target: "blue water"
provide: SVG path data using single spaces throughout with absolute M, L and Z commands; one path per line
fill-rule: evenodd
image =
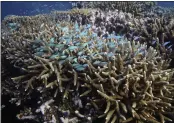
M 57 2 L 1 2 L 1 11 L 2 13 L 1 18 L 2 20 L 5 16 L 10 15 L 22 15 L 20 16 L 28 15 L 26 16 L 30 15 L 34 15 L 44 13 L 48 13 L 53 10 L 67 10 L 72 8 L 71 3 L 67 1 L 63 2 L 59 2 L 61 1 Z M 174 7 L 174 2 L 172 1 L 168 2 L 158 2 L 158 5 L 165 7 Z
M 26 16 L 39 14 L 48 13 L 51 11 L 58 10 L 67 10 L 72 8 L 72 6 L 70 2 L 66 1 L 62 2 L 1 2 L 1 11 L 2 13 L 1 18 L 2 20 L 5 16 L 10 15 L 18 15 L 22 16 L 26 15 Z

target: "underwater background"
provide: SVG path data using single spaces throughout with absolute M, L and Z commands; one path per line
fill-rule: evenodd
M 38 1 L 40 2 L 1 2 L 1 21 L 7 16 L 11 15 L 26 16 L 31 16 L 39 14 L 44 14 L 49 13 L 52 11 L 66 11 L 72 9 L 72 2 L 67 2 L 69 1 L 63 2 L 42 2 Z M 19 109 L 13 104 L 9 103 L 10 97 L 6 96 L 2 96 L 2 104 L 5 104 L 6 106 L 2 111 L 2 123 L 24 123 L 24 121 L 21 121 L 17 120 L 16 115 L 19 111 L 23 109 Z M 164 7 L 174 7 L 174 2 L 172 1 L 168 2 L 157 2 L 158 5 Z M 36 97 L 36 95 L 32 95 L 33 101 Z M 29 121 L 29 123 L 38 123 L 34 121 L 33 121 Z M 30 105 L 34 106 L 32 104 L 28 104 L 26 105 Z M 100 121 L 97 121 L 97 123 L 100 123 Z
M 14 15 L 25 16 L 29 16 L 39 14 L 49 13 L 50 11 L 57 10 L 57 11 L 68 10 L 72 8 L 72 6 L 71 2 L 66 1 L 62 2 L 45 2 L 47 1 L 43 2 L 40 1 L 36 2 L 21 2 L 21 1 L 16 2 L 12 1 L 14 2 L 1 2 L 1 21 L 5 16 L 10 15 Z M 168 2 L 170 1 L 163 1 L 165 2 L 160 1 L 156 3 L 159 4 L 157 5 L 164 7 L 174 7 L 174 2 L 172 1 Z

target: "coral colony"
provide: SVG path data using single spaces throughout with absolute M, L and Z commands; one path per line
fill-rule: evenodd
M 170 66 L 173 58 L 174 24 L 174 9 L 158 7 L 154 2 L 83 2 L 78 4 L 82 6 L 82 9 L 75 8 L 69 11 L 54 11 L 49 14 L 32 16 L 8 16 L 3 20 L 1 33 L 2 45 L 2 95 L 11 95 L 10 103 L 15 103 L 16 105 L 26 107 L 16 115 L 19 120 L 34 120 L 40 123 L 92 123 L 96 122 L 115 123 L 163 123 L 167 122 L 172 123 L 174 115 L 174 68 Z M 32 102 L 34 106 L 27 106 L 27 102 Z M 12 70 L 17 72 L 12 74 Z M 35 94 L 35 99 L 31 96 Z

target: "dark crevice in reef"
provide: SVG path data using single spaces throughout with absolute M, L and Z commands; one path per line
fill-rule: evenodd
M 28 106 L 33 107 L 35 107 L 37 103 L 35 101 L 36 98 L 33 97 L 36 97 L 36 93 L 34 94 L 32 94 L 32 102 L 31 100 L 26 103 L 28 104 L 23 104 L 19 106 L 16 106 L 16 105 L 9 102 L 9 100 L 13 97 L 9 95 L 2 95 L 1 100 L 2 98 L 2 100 L 1 104 L 6 106 L 3 108 L 1 114 L 2 112 L 2 123 L 38 123 L 38 122 L 31 120 L 33 121 L 29 120 L 18 120 L 16 116 L 16 114 L 19 114 L 21 109 L 22 111 L 25 105 L 27 108 Z
M 3 94 L 1 98 L 2 100 L 1 104 L 4 105 L 5 103 L 5 108 L 3 108 L 1 114 L 2 112 L 2 121 L 1 119 L 2 123 L 23 123 L 23 121 L 19 121 L 16 116 L 16 114 L 20 111 L 20 107 L 16 107 L 16 105 L 14 104 L 12 104 L 8 101 L 12 98 L 11 97 L 6 95 L 4 96 Z
M 30 100 L 24 101 L 26 102 L 20 105 L 21 106 L 16 106 L 16 104 L 13 104 L 8 101 L 13 97 L 9 95 L 2 95 L 1 100 L 2 98 L 2 100 L 1 104 L 4 105 L 6 106 L 2 109 L 2 123 L 38 123 L 37 121 L 29 120 L 18 120 L 16 116 L 16 114 L 19 114 L 21 109 L 22 110 L 24 109 L 24 105 L 26 107 L 32 107 L 36 108 L 38 106 L 36 100 L 37 102 L 38 97 L 36 96 L 39 96 L 36 92 L 31 95 L 32 99 Z
M 16 114 L 19 114 L 21 109 L 22 111 L 24 108 L 25 107 L 32 107 L 36 108 L 38 107 L 37 102 L 39 100 L 37 100 L 39 96 L 40 96 L 38 92 L 34 91 L 31 95 L 31 99 L 29 100 L 24 101 L 26 102 L 21 102 L 21 104 L 22 105 L 18 106 L 17 107 L 15 103 L 10 103 L 11 98 L 14 98 L 13 94 L 6 94 L 2 95 L 1 100 L 2 100 L 1 105 L 3 105 L 6 107 L 2 108 L 2 123 L 37 123 L 39 122 L 28 120 L 18 120 L 16 116 Z M 13 81 L 9 79 L 17 76 L 23 75 L 22 71 L 20 69 L 16 68 L 11 64 L 10 63 L 8 60 L 4 59 L 3 58 L 3 62 L 2 64 L 3 68 L 4 68 L 9 72 L 7 73 L 3 73 L 6 75 L 2 76 L 2 81 L 8 80 L 6 81 Z

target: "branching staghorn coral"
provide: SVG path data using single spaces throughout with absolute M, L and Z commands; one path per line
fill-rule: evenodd
M 89 2 L 81 2 L 81 5 L 83 5 L 83 8 L 92 8 L 99 9 L 103 11 L 105 11 L 112 10 L 110 11 L 117 9 L 115 10 L 122 11 L 128 13 L 130 13 L 137 17 L 152 16 L 152 17 L 157 15 L 158 16 L 168 16 L 173 17 L 174 15 L 173 13 L 174 9 L 171 7 L 162 7 L 157 5 L 157 2 L 151 1 L 140 2 L 136 1 L 104 1 L 93 1 Z
M 141 42 L 148 42 L 147 44 L 151 46 L 156 47 L 155 46 L 159 48 L 161 52 L 171 52 L 170 50 L 174 48 L 172 42 L 173 38 L 173 25 L 171 17 L 167 16 L 154 16 L 154 19 L 149 13 L 148 15 L 141 18 L 135 17 L 132 14 L 119 11 L 116 10 L 107 12 L 95 10 L 85 9 L 72 9 L 74 10 L 63 12 L 59 12 L 55 11 L 47 15 L 43 15 L 31 16 L 32 17 L 26 16 L 22 17 L 14 16 L 7 17 L 3 22 L 3 24 L 5 23 L 10 25 L 11 24 L 16 23 L 16 24 L 20 23 L 20 27 L 18 27 L 19 31 L 15 34 L 18 35 L 21 33 L 22 37 L 33 40 L 35 40 L 34 36 L 35 37 L 38 37 L 39 28 L 35 28 L 41 23 L 45 23 L 47 26 L 46 30 L 50 30 L 49 27 L 54 27 L 55 23 L 59 23 L 59 21 L 71 21 L 75 22 L 76 21 L 80 24 L 84 24 L 93 23 L 96 27 L 98 29 L 99 33 L 106 32 L 112 33 L 114 31 L 117 33 L 126 35 L 129 40 L 133 40 L 131 39 L 137 40 Z M 85 14 L 87 10 L 88 15 L 85 15 Z M 168 42 L 165 45 L 164 42 Z M 165 49 L 164 47 L 166 47 L 166 50 Z
M 58 23 L 60 21 L 67 21 L 69 22 L 72 17 L 76 17 L 78 15 L 85 17 L 90 16 L 91 10 L 87 9 L 71 9 L 73 10 L 65 11 L 52 11 L 48 14 L 41 14 L 33 16 L 20 16 L 10 15 L 5 17 L 3 21 L 3 24 L 9 24 L 20 23 L 21 28 L 22 26 L 22 31 L 20 32 L 25 31 L 31 32 L 34 31 L 38 31 L 36 27 L 42 23 L 47 23 L 48 25 L 54 22 Z M 76 18 L 73 19 L 77 20 Z
M 134 10 L 142 7 L 133 7 L 133 14 L 138 15 L 134 17 L 132 14 L 119 11 L 104 13 L 97 10 L 85 10 L 81 13 L 81 9 L 75 9 L 69 12 L 53 12 L 49 15 L 25 16 L 12 16 L 7 18 L 3 21 L 2 38 L 3 51 L 2 55 L 12 63 L 12 65 L 21 71 L 21 76 L 16 77 L 12 77 L 13 81 L 7 80 L 2 83 L 2 89 L 15 96 L 12 100 L 18 105 L 30 98 L 30 96 L 35 90 L 40 93 L 42 98 L 37 105 L 41 109 L 51 97 L 55 100 L 50 107 L 46 106 L 47 113 L 43 113 L 43 122 L 47 122 L 51 120 L 63 122 L 68 122 L 67 120 L 74 122 L 90 122 L 94 119 L 102 117 L 106 118 L 106 122 L 158 122 L 171 121 L 166 117 L 173 112 L 173 89 L 172 70 L 166 70 L 169 62 L 163 60 L 168 58 L 168 53 L 165 48 L 172 49 L 173 27 L 173 22 L 170 16 L 165 17 L 160 17 L 156 14 L 147 12 L 140 13 Z M 117 7 L 123 11 L 132 10 L 131 6 L 124 10 L 126 3 L 120 2 Z M 127 40 L 113 33 L 114 28 L 116 33 L 122 34 L 126 33 L 126 36 L 130 41 L 134 40 L 134 42 L 127 42 Z M 90 12 L 94 18 L 87 19 L 82 20 L 83 14 L 86 18 Z M 86 20 L 85 24 L 91 21 L 93 25 L 80 26 L 84 20 Z M 100 19 L 104 15 L 109 22 L 106 25 L 105 21 Z M 67 24 L 70 20 L 74 22 L 77 20 L 78 24 Z M 22 117 L 19 113 L 19 119 L 31 118 L 27 116 Z M 150 48 L 147 54 L 146 50 L 151 45 L 157 50 Z M 63 110 L 67 110 L 71 113 L 67 116 Z M 144 16 L 142 19 L 138 18 L 139 15 Z M 109 30 L 110 35 L 104 33 Z M 142 43 L 147 42 L 148 47 Z M 63 20 L 67 22 L 59 24 Z M 105 32 L 99 35 L 101 30 Z M 161 52 L 166 54 L 162 56 Z M 151 18 L 155 15 L 155 19 Z M 161 117 L 160 121 L 157 117 Z M 135 45 L 139 47 L 134 48 Z M 98 34 L 101 38 L 97 37 Z M 138 41 L 143 45 L 141 46 Z
M 134 2 L 130 1 L 132 2 L 126 1 L 127 2 L 123 1 L 107 1 L 103 2 L 95 1 L 93 2 L 84 2 L 84 6 L 88 7 L 89 8 L 98 8 L 105 11 L 106 10 L 114 10 L 116 9 L 121 11 L 121 10 L 128 13 L 128 12 L 134 14 L 135 16 L 140 15 L 141 15 L 142 12 L 146 11 L 150 10 L 148 11 L 152 10 L 152 7 L 154 7 L 156 3 L 154 2 Z
M 153 48 L 151 47 L 147 49 L 146 43 L 142 44 L 134 41 L 130 43 L 126 38 L 111 33 L 107 38 L 103 37 L 98 37 L 96 32 L 93 32 L 90 25 L 79 26 L 77 23 L 73 24 L 62 23 L 56 25 L 55 29 L 58 36 L 52 36 L 48 30 L 43 33 L 39 33 L 35 40 L 26 45 L 31 49 L 29 51 L 25 50 L 26 55 L 32 51 L 32 55 L 29 57 L 30 61 L 25 66 L 24 61 L 20 61 L 23 63 L 20 67 L 28 73 L 19 77 L 11 78 L 15 81 L 19 81 L 25 88 L 26 93 L 32 89 L 37 88 L 41 94 L 45 94 L 49 91 L 54 90 L 54 99 L 62 103 L 67 102 L 71 107 L 70 114 L 70 118 L 75 116 L 79 118 L 79 120 L 89 122 L 96 118 L 106 117 L 106 122 L 129 122 L 133 121 L 140 122 L 163 122 L 166 120 L 171 120 L 166 117 L 167 112 L 173 112 L 173 81 L 171 80 L 173 73 L 173 69 L 168 69 L 168 67 L 170 60 L 168 60 Z M 9 52 L 4 56 L 15 56 L 14 51 L 7 49 L 5 50 Z M 40 32 L 48 28 L 44 23 L 40 27 Z M 22 55 L 18 55 L 18 58 L 22 58 L 27 59 L 28 58 Z M 59 110 L 65 109 L 59 105 L 58 105 Z M 161 120 L 157 120 L 156 116 L 160 116 Z M 78 97 L 76 94 L 77 92 L 81 94 Z M 20 49 L 15 49 L 15 51 L 20 51 Z M 14 59 L 14 63 L 18 59 Z M 106 110 L 102 110 L 104 106 Z M 82 113 L 81 109 L 85 110 Z M 62 121 L 66 120 L 61 118 Z M 8 44 L 7 47 L 11 47 Z

